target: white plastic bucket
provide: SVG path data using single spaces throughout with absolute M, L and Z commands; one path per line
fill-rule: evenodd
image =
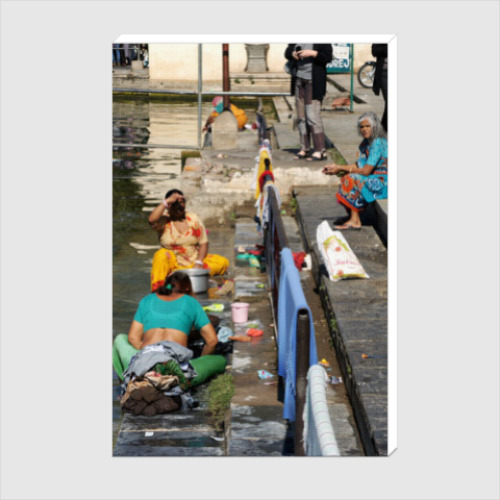
M 232 313 L 232 319 L 234 323 L 244 323 L 248 321 L 249 303 L 240 302 L 236 302 L 231 305 Z

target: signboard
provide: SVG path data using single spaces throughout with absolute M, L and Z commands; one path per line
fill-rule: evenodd
M 340 43 L 336 44 L 332 44 L 333 52 L 333 60 L 326 66 L 327 70 L 327 73 L 350 73 L 351 69 L 350 50 L 351 44 L 345 44 Z

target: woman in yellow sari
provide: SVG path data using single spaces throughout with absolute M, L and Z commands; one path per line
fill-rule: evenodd
M 203 268 L 209 270 L 210 275 L 217 275 L 224 274 L 229 265 L 228 259 L 222 256 L 208 253 L 208 239 L 204 224 L 196 214 L 185 211 L 186 202 L 183 193 L 175 188 L 166 193 L 165 198 L 153 211 L 149 217 L 149 224 L 157 232 L 162 248 L 154 253 L 151 275 L 151 290 L 155 291 L 164 284 L 166 277 L 175 270 L 191 268 Z

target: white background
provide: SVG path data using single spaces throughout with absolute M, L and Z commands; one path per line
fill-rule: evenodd
M 498 246 L 499 132 L 499 2 L 279 2 L 1 2 L 1 497 L 7 499 L 271 498 L 420 499 L 497 499 L 499 495 Z M 248 34 L 247 41 L 289 42 L 291 34 L 397 34 L 397 166 L 397 213 L 398 449 L 390 458 L 250 458 L 246 459 L 112 458 L 110 383 L 112 310 L 111 44 L 121 33 L 192 35 L 192 42 L 203 41 L 203 34 Z

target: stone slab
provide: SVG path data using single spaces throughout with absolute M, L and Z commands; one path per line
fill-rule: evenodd
M 257 244 L 262 244 L 262 236 L 258 233 L 257 229 L 257 225 L 254 221 L 250 222 L 242 222 L 238 221 L 235 226 L 234 243 L 235 248 L 239 246 L 248 247 L 254 246 Z
M 343 280 L 336 282 L 331 281 L 328 277 L 322 275 L 321 279 L 327 289 L 329 294 L 334 301 L 342 301 L 349 300 L 355 293 L 361 299 L 387 299 L 387 278 L 378 278 L 372 277 L 365 280 Z
M 194 457 L 213 456 L 225 456 L 224 450 L 221 448 L 209 447 L 198 447 L 166 446 L 160 447 L 143 445 L 139 446 L 128 445 L 124 445 L 115 449 L 113 456 L 117 457 L 124 456 L 138 457 L 157 456 L 163 457 L 168 456 L 177 456 L 181 457 L 190 456 Z
M 212 125 L 212 133 L 213 149 L 237 149 L 238 145 L 238 128 L 237 121 L 232 112 L 228 110 L 224 110 L 216 119 Z
M 278 116 L 279 124 L 274 124 L 276 125 L 286 124 L 290 128 L 291 128 L 289 124 L 293 121 L 294 109 L 290 106 L 287 100 L 283 97 L 274 97 L 273 101 L 276 112 Z
M 387 301 L 383 299 L 367 299 L 369 300 L 360 299 L 357 304 L 354 303 L 356 299 L 353 299 L 349 301 L 332 301 L 332 305 L 338 323 L 348 322 L 354 320 L 365 320 L 372 323 L 376 321 L 387 322 Z
M 235 286 L 235 299 L 243 300 L 248 297 L 256 298 L 257 297 L 266 297 L 267 299 L 268 289 L 267 280 L 259 275 L 252 278 L 245 276 L 236 276 L 234 280 Z
M 289 123 L 275 123 L 273 126 L 276 135 L 277 143 L 278 147 L 282 150 L 291 150 L 298 151 L 300 148 L 300 143 L 298 130 L 293 130 Z

